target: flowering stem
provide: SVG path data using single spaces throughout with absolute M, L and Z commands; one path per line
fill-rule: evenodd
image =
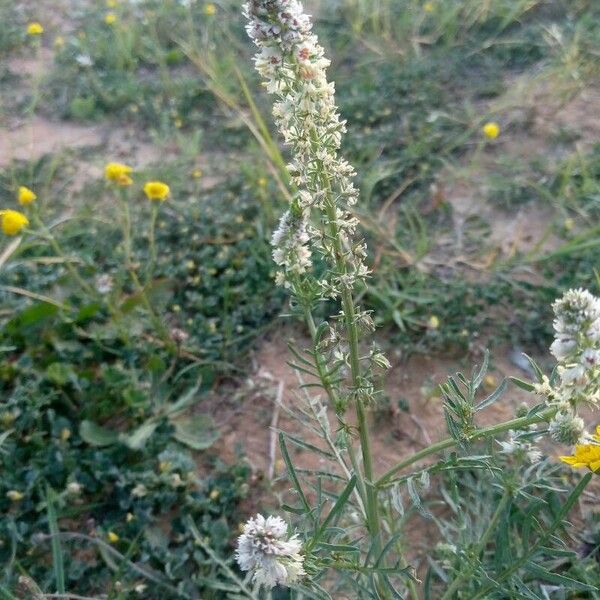
M 342 299 L 342 307 L 349 346 L 350 366 L 353 389 L 355 393 L 357 422 L 362 456 L 364 477 L 363 478 L 353 459 L 353 464 L 360 486 L 365 492 L 367 527 L 372 538 L 374 555 L 377 556 L 381 547 L 380 533 L 381 535 L 377 489 L 374 484 L 372 455 L 370 445 L 370 440 L 367 420 L 362 398 L 359 392 L 361 388 L 361 373 L 359 347 L 359 338 L 356 320 L 355 304 L 351 289 L 344 287 L 341 295 Z M 339 274 L 345 274 L 347 270 L 340 233 L 336 221 L 336 208 L 329 193 L 329 198 L 326 204 L 326 212 L 335 255 L 335 265 Z
M 156 235 L 156 223 L 158 211 L 158 208 L 154 202 L 151 208 L 151 218 L 149 230 L 149 238 L 150 258 L 147 270 L 146 281 L 147 285 L 151 281 L 156 262 L 157 255 L 156 248 L 156 243 L 155 239 Z
M 95 299 L 98 295 L 96 292 L 80 275 L 68 259 L 59 243 L 48 228 L 44 224 L 38 216 L 34 214 L 33 219 L 35 223 L 41 230 L 45 238 L 50 244 L 57 256 L 63 259 L 66 267 L 70 274 L 80 287 L 87 293 Z
M 500 424 L 480 429 L 469 436 L 466 441 L 471 442 L 481 439 L 491 437 L 499 433 L 505 432 L 511 429 L 523 429 L 530 425 L 550 420 L 558 412 L 558 408 L 552 407 L 538 414 L 531 416 L 525 416 L 510 420 Z M 378 479 L 375 485 L 378 489 L 391 484 L 390 479 L 399 471 L 431 455 L 442 451 L 457 445 L 458 441 L 453 438 L 449 438 L 433 444 L 423 449 L 397 464 Z
M 305 307 L 304 311 L 305 315 L 305 319 L 309 328 L 315 351 L 315 362 L 321 383 L 331 403 L 331 406 L 338 407 L 339 401 L 337 392 L 330 382 L 326 373 L 326 369 L 321 356 L 316 347 L 317 339 L 317 331 L 313 316 L 309 307 Z M 357 475 L 357 486 L 360 503 L 365 508 L 367 496 L 364 481 L 358 476 L 359 472 L 358 461 L 352 444 L 348 444 L 348 450 L 350 461 L 354 470 Z
M 141 282 L 138 276 L 133 263 L 132 256 L 131 221 L 131 217 L 125 189 L 120 190 L 119 198 L 123 215 L 123 230 L 126 268 L 140 298 L 147 310 L 152 324 L 168 351 L 173 354 L 177 354 L 178 350 L 177 346 L 170 337 L 169 333 L 156 313 L 147 295 L 145 286 Z

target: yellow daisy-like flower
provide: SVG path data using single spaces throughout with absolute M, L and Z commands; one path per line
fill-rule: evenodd
M 144 186 L 143 190 L 149 200 L 156 201 L 165 201 L 170 193 L 170 189 L 168 185 L 162 182 L 158 181 L 148 181 Z
M 118 535 L 112 531 L 110 531 L 107 533 L 107 537 L 110 543 L 114 543 L 113 544 L 119 541 L 119 539 L 120 539 Z
M 575 448 L 575 453 L 571 456 L 560 456 L 561 461 L 575 468 L 580 468 L 587 467 L 594 472 L 600 471 L 600 424 L 596 430 L 597 434 L 592 437 L 598 443 L 584 444 L 578 444 Z
M 112 162 L 105 165 L 105 176 L 107 180 L 111 181 L 123 186 L 129 185 L 133 182 L 129 176 L 133 171 L 132 167 L 121 163 Z
M 9 209 L 0 211 L 1 228 L 5 235 L 14 236 L 21 232 L 21 230 L 29 224 L 28 218 L 23 214 L 17 211 Z
M 440 318 L 435 315 L 431 315 L 429 319 L 428 320 L 427 324 L 430 329 L 438 329 L 440 326 Z
M 26 33 L 31 36 L 36 36 L 41 35 L 44 31 L 44 29 L 42 25 L 38 22 L 32 22 L 27 25 Z
M 30 189 L 24 186 L 20 186 L 18 190 L 17 198 L 20 205 L 24 206 L 28 205 L 32 203 L 37 199 L 37 195 Z
M 500 126 L 495 122 L 487 122 L 482 129 L 484 136 L 489 139 L 493 139 L 497 138 L 500 133 Z
M 104 20 L 107 25 L 111 25 L 115 23 L 117 19 L 116 15 L 113 13 L 109 13 L 105 15 Z
M 216 6 L 212 3 L 207 3 L 209 4 L 205 4 L 203 10 L 204 14 L 208 16 L 212 16 L 216 14 L 217 10 Z

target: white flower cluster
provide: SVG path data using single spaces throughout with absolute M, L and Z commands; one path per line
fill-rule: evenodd
M 546 398 L 549 405 L 557 407 L 559 411 L 550 423 L 549 432 L 555 441 L 571 445 L 582 441 L 585 434 L 585 423 L 577 414 L 577 406 L 582 403 L 590 403 L 596 405 L 600 404 L 600 299 L 596 297 L 586 290 L 578 289 L 566 292 L 553 306 L 556 317 L 554 321 L 555 338 L 550 350 L 558 362 L 557 368 L 558 380 L 554 384 L 546 377 L 536 386 L 536 392 Z
M 283 267 L 283 272 L 278 273 L 277 283 L 285 286 L 289 285 L 282 273 L 301 275 L 311 267 L 311 252 L 308 245 L 309 237 L 306 218 L 302 213 L 296 217 L 290 209 L 283 214 L 280 220 L 279 225 L 272 238 L 273 252 L 273 260 L 278 266 Z
M 283 276 L 286 280 L 308 269 L 307 233 L 312 244 L 338 268 L 332 270 L 328 278 L 319 281 L 324 296 L 335 297 L 369 274 L 364 261 L 365 249 L 363 244 L 351 242 L 358 222 L 348 210 L 357 200 L 358 192 L 353 183 L 354 168 L 337 155 L 346 124 L 341 119 L 334 100 L 335 85 L 327 81 L 326 70 L 330 63 L 316 37 L 311 31 L 312 25 L 298 0 L 249 0 L 244 6 L 244 14 L 249 20 L 246 30 L 260 50 L 255 59 L 256 68 L 266 80 L 266 90 L 277 97 L 273 112 L 278 127 L 286 143 L 292 148 L 293 159 L 288 168 L 292 181 L 299 191 L 293 201 L 304 224 L 296 224 L 296 230 L 289 236 L 289 216 L 285 214 L 273 240 L 276 251 L 276 261 L 283 269 Z M 310 226 L 309 221 L 313 207 L 321 212 L 323 231 Z M 298 249 L 291 249 L 294 242 Z M 341 242 L 336 249 L 336 240 Z
M 305 574 L 303 563 L 303 557 L 300 553 L 302 544 L 297 535 L 289 536 L 287 526 L 284 520 L 279 517 L 269 516 L 265 518 L 259 514 L 255 518 L 250 518 L 244 526 L 242 535 L 238 539 L 238 544 L 236 552 L 236 559 L 242 571 L 253 571 L 253 582 L 270 589 L 277 585 L 288 585 L 295 582 Z
M 575 392 L 584 388 L 592 381 L 597 380 L 600 375 L 600 300 L 586 290 L 579 289 L 569 291 L 553 305 L 556 317 L 554 322 L 555 340 L 551 347 L 551 352 L 559 362 L 558 371 L 563 386 L 572 388 Z
M 502 448 L 502 452 L 506 454 L 516 456 L 514 457 L 525 459 L 532 464 L 538 463 L 542 455 L 541 451 L 532 443 L 526 440 L 523 436 L 518 434 L 511 430 L 508 430 L 508 440 L 499 442 L 499 443 Z

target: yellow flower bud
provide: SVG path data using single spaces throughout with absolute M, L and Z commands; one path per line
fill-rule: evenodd
M 483 126 L 482 130 L 485 137 L 489 139 L 493 139 L 497 138 L 500 133 L 500 126 L 495 122 L 488 122 Z
M 114 182 L 120 185 L 124 185 L 124 181 L 132 182 L 129 176 L 133 171 L 132 167 L 121 163 L 112 162 L 105 165 L 105 176 L 107 180 Z
M 38 22 L 32 22 L 27 25 L 26 33 L 31 36 L 36 36 L 41 35 L 44 31 L 44 29 L 42 25 Z
M 114 543 L 113 544 L 119 541 L 119 539 L 120 539 L 118 535 L 112 531 L 109 531 L 107 535 L 107 537 L 110 543 Z

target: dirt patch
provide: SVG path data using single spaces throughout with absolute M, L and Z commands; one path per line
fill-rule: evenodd
M 44 117 L 34 116 L 26 120 L 19 122 L 11 128 L 0 131 L 0 167 L 4 167 L 14 160 L 36 160 L 47 154 L 59 152 L 65 149 L 74 149 L 100 145 L 103 141 L 103 132 L 101 127 L 97 126 L 88 127 L 60 121 L 51 121 Z
M 461 360 L 438 357 L 414 356 L 406 362 L 395 364 L 386 379 L 385 392 L 388 399 L 383 406 L 371 410 L 373 438 L 373 452 L 377 472 L 382 473 L 408 455 L 447 436 L 441 399 L 427 392 L 456 371 L 471 371 Z M 255 471 L 263 474 L 268 472 L 276 389 L 281 381 L 284 387 L 282 402 L 285 406 L 293 407 L 299 404 L 299 382 L 293 370 L 287 363 L 292 358 L 287 347 L 285 334 L 266 339 L 256 355 L 252 389 L 259 389 L 259 393 L 249 393 L 235 409 L 235 414 L 228 413 L 222 404 L 215 414 L 217 421 L 223 422 L 222 437 L 216 451 L 223 457 L 231 456 L 236 445 L 242 445 L 248 460 Z M 481 426 L 513 418 L 516 409 L 529 396 L 514 386 L 500 401 L 481 414 Z M 512 374 L 522 375 L 510 361 L 503 347 L 495 353 L 488 383 L 489 391 L 505 376 Z M 310 436 L 298 421 L 281 410 L 277 423 L 278 428 L 293 435 L 302 434 L 306 441 L 322 446 L 317 435 Z M 322 458 L 297 448 L 294 452 L 299 464 L 307 468 L 323 468 Z M 337 420 L 334 411 L 328 408 L 328 417 L 333 433 L 337 428 Z M 275 459 L 276 474 L 283 469 L 278 448 Z M 298 340 L 298 347 L 306 346 L 306 340 Z

